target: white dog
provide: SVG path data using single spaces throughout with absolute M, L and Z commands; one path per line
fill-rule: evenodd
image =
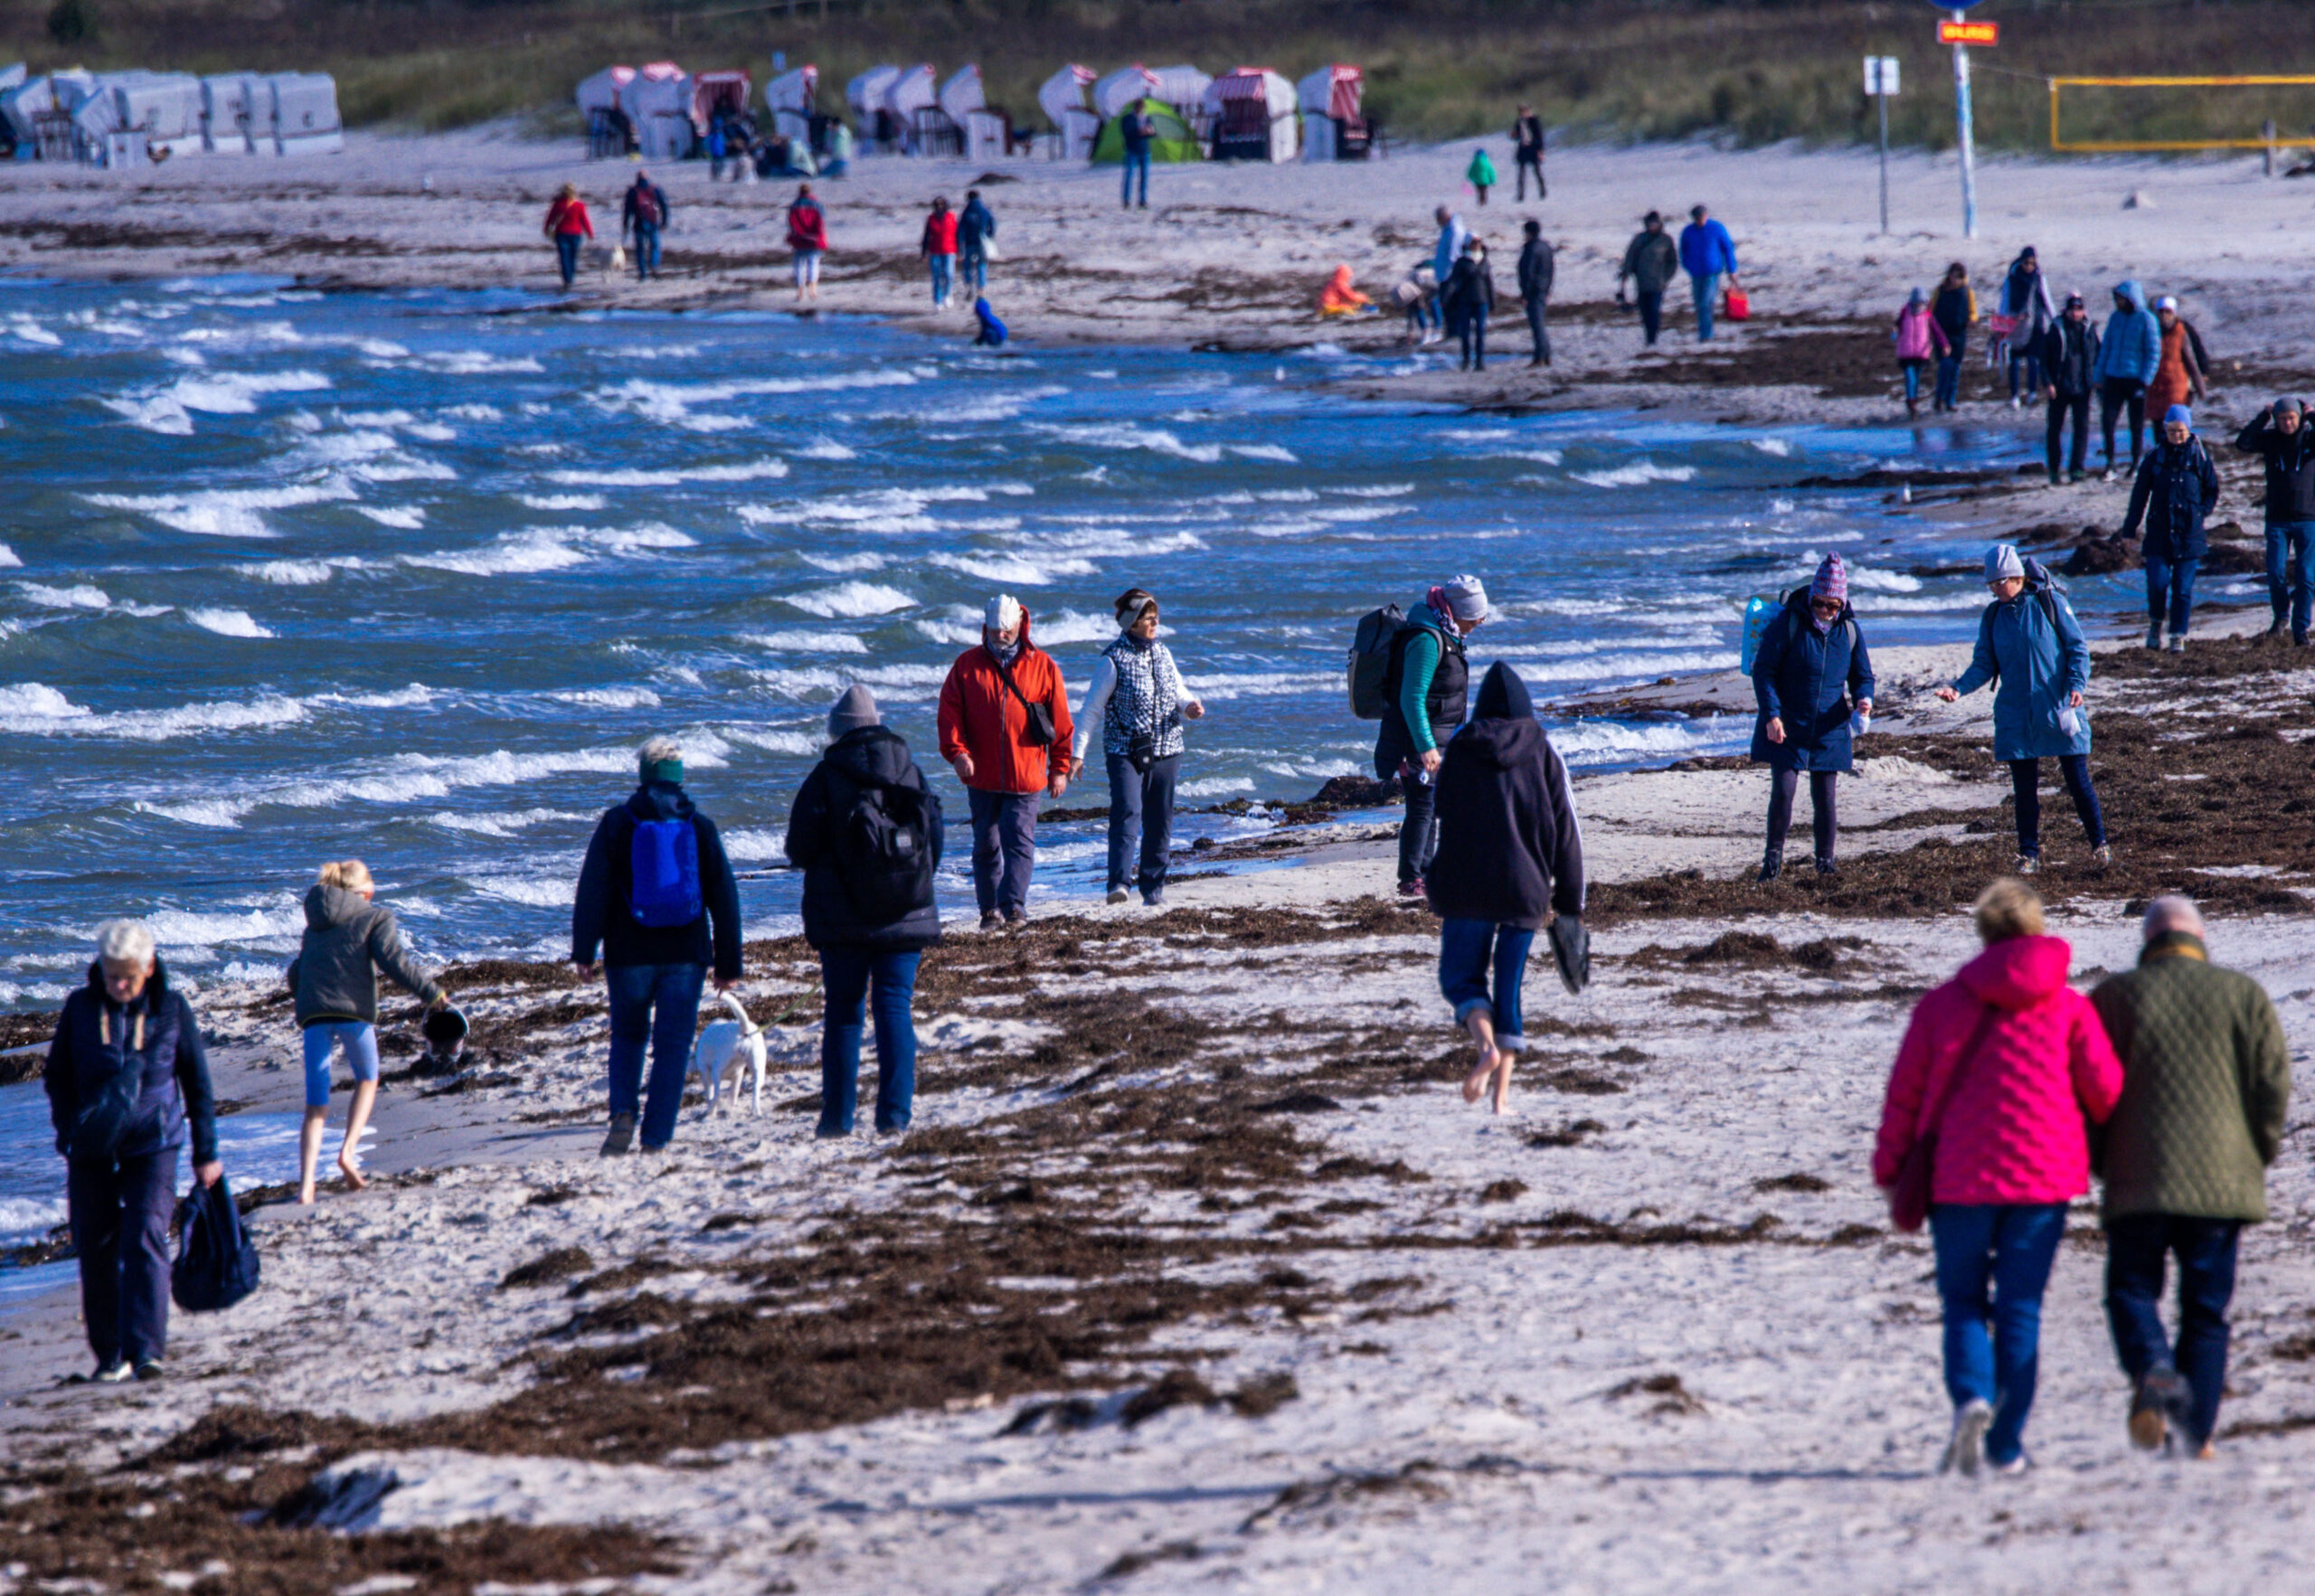
M 760 1115 L 761 1089 L 766 1068 L 767 1050 L 763 1029 L 751 1021 L 737 996 L 726 991 L 720 999 L 736 1018 L 712 1022 L 700 1033 L 686 1079 L 696 1074 L 702 1081 L 707 1096 L 709 1112 L 716 1111 L 723 1095 L 736 1091 L 744 1071 L 752 1070 L 751 1111 Z

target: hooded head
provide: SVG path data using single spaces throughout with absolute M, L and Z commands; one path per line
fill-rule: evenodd
M 1915 308 L 1925 307 L 1927 303 L 1927 293 L 1923 288 L 1916 286 L 1911 289 L 1908 300 L 1909 307 Z
M 1534 720 L 1533 699 L 1521 676 L 1507 664 L 1498 660 L 1486 673 L 1477 696 L 1473 718 L 1487 720 Z
M 2126 302 L 2132 312 L 2145 313 L 2147 309 L 2146 299 L 2140 285 L 2137 279 L 2123 279 L 2115 285 L 2113 292 L 2116 297 Z
M 881 714 L 871 692 L 866 686 L 855 684 L 846 688 L 832 708 L 827 718 L 827 736 L 832 743 L 852 732 L 881 725 Z

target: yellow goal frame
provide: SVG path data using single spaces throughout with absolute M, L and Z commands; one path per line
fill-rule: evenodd
M 2046 80 L 2049 96 L 2050 146 L 2055 151 L 2075 153 L 2134 153 L 2219 149 L 2263 150 L 2272 146 L 2266 138 L 2165 140 L 2063 140 L 2060 128 L 2060 97 L 2064 87 L 2160 88 L 2315 87 L 2315 76 L 2253 76 L 2157 77 L 2053 77 Z M 2279 137 L 2272 143 L 2300 142 Z

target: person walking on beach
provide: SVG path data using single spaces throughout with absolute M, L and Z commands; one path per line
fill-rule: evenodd
M 2044 331 L 2038 364 L 2047 403 L 2046 439 L 2046 464 L 2051 486 L 2060 485 L 2060 446 L 2069 415 L 2072 420 L 2072 444 L 2067 458 L 2069 481 L 2078 483 L 2084 479 L 2087 450 L 2090 401 L 2097 386 L 2095 373 L 2101 348 L 2098 332 L 2089 322 L 2082 296 L 2069 293 L 2062 315 Z
M 2188 1455 L 2208 1459 L 2225 1379 L 2230 1303 L 2242 1228 L 2266 1220 L 2265 1174 L 2281 1149 L 2291 1086 L 2291 1052 L 2273 1004 L 2255 979 L 2211 964 L 2201 913 L 2187 897 L 2157 897 L 2146 908 L 2138 967 L 2101 982 L 2090 997 L 2122 1066 L 2123 1088 L 2112 1117 L 2091 1136 L 2093 1165 L 2103 1180 L 2102 1212 L 2107 1240 L 2106 1310 L 2118 1358 L 2132 1386 L 2128 1431 L 2137 1446 L 2154 1450 L 2174 1433 Z M 2178 1268 L 2179 1329 L 2174 1349 L 2159 1312 L 2167 1259 L 2175 1253 Z
M 1945 346 L 1939 358 L 1932 411 L 1949 412 L 1958 409 L 1961 376 L 1968 344 L 1969 329 L 1978 320 L 1978 309 L 1964 262 L 1951 262 L 1932 304 L 1932 313 L 1944 335 Z
M 1151 146 L 1156 135 L 1155 124 L 1145 101 L 1137 101 L 1123 113 L 1121 129 L 1122 156 L 1121 208 L 1133 208 L 1136 175 L 1139 179 L 1139 208 L 1148 209 L 1148 191 L 1151 163 Z
M 66 997 L 47 1056 L 43 1079 L 58 1153 L 67 1160 L 68 1216 L 78 1264 L 85 1329 L 99 1383 L 156 1379 L 163 1374 L 170 1300 L 171 1232 L 179 1153 L 190 1138 L 194 1178 L 206 1189 L 221 1179 L 213 1094 L 196 1015 L 186 996 L 171 986 L 150 930 L 142 921 L 114 918 L 97 927 L 96 955 L 84 983 Z
M 664 1148 L 673 1138 L 709 966 L 718 993 L 736 987 L 742 975 L 742 933 L 736 883 L 717 828 L 685 793 L 682 747 L 669 737 L 653 737 L 637 751 L 638 789 L 628 799 L 604 813 L 588 845 L 573 901 L 572 960 L 582 977 L 592 979 L 600 945 L 609 1005 L 609 1130 L 602 1156 L 626 1155 L 635 1141 L 640 1108 L 641 1147 L 647 1152 Z M 647 1043 L 651 1055 L 647 1090 L 642 1081 Z
M 1539 203 L 1547 197 L 1543 170 L 1545 139 L 1545 125 L 1530 105 L 1522 104 L 1518 108 L 1511 131 L 1517 172 L 1516 201 L 1524 203 L 1527 176 L 1533 172 Z
M 1819 876 L 1836 874 L 1838 776 L 1853 769 L 1852 730 L 1869 718 L 1875 692 L 1874 670 L 1848 597 L 1846 564 L 1838 553 L 1827 554 L 1805 591 L 1796 593 L 1761 635 L 1752 675 L 1758 712 L 1751 760 L 1770 766 L 1772 778 L 1763 859 L 1758 879 L 1762 883 L 1777 880 L 1800 776 L 1807 772 L 1811 796 L 1814 864 Z
M 865 1018 L 872 1013 L 879 1072 L 874 1123 L 878 1134 L 900 1134 L 911 1122 L 917 1048 L 911 1007 L 921 953 L 940 939 L 934 879 L 943 853 L 943 815 L 902 739 L 885 726 L 867 687 L 848 686 L 827 715 L 827 750 L 803 783 L 792 807 L 784 845 L 787 859 L 804 873 L 801 909 L 805 939 L 819 956 L 824 988 L 820 1138 L 849 1136 L 855 1128 Z
M 791 252 L 797 305 L 817 304 L 821 261 L 827 247 L 825 213 L 809 184 L 799 184 L 796 198 L 787 209 L 788 240 Z
M 555 244 L 562 283 L 566 291 L 573 286 L 582 241 L 591 241 L 595 236 L 586 205 L 574 184 L 564 183 L 551 203 L 542 231 Z
M 2046 384 L 2039 354 L 2045 335 L 2059 315 L 2033 246 L 2024 248 L 2006 275 L 1998 309 L 2009 323 L 2008 372 L 2010 408 L 2018 409 Z M 2021 372 L 2026 380 L 2021 392 Z
M 1950 347 L 1944 331 L 1931 312 L 1927 294 L 1916 286 L 1897 316 L 1893 338 L 1904 382 L 1905 403 L 1909 419 L 1917 418 L 1922 373 L 1934 363 L 1942 361 Z
M 1724 274 L 1731 288 L 1737 286 L 1738 261 L 1731 236 L 1722 223 L 1709 216 L 1704 204 L 1692 207 L 1690 225 L 1683 230 L 1678 244 L 1679 261 L 1688 274 L 1695 309 L 1698 342 L 1713 338 L 1713 313 L 1720 279 Z
M 1525 240 L 1517 267 L 1518 287 L 1532 340 L 1531 366 L 1548 366 L 1552 364 L 1551 346 L 1545 321 L 1554 275 L 1554 254 L 1552 247 L 1541 235 L 1540 222 L 1531 220 L 1524 224 Z
M 2147 389 L 2159 371 L 2162 351 L 2162 331 L 2155 315 L 2147 308 L 2140 285 L 2134 279 L 2124 279 L 2113 288 L 2113 308 L 2102 336 L 2095 373 L 2098 379 L 2105 479 L 2112 481 L 2116 472 L 2114 443 L 2117 416 L 2127 411 L 2131 447 L 2130 463 L 2133 467 L 2143 449 Z
M 672 214 L 665 191 L 649 178 L 647 173 L 638 167 L 622 202 L 622 233 L 632 232 L 638 280 L 647 280 L 657 274 L 660 254 L 660 234 Z
M 2149 384 L 2144 400 L 2150 414 L 2200 401 L 2206 391 L 2206 374 L 2198 339 L 2192 336 L 2190 326 L 2179 316 L 2176 297 L 2165 294 L 2155 301 L 2155 313 L 2161 337 L 2160 354 L 2154 379 Z
M 1397 890 L 1401 898 L 1419 898 L 1437 842 L 1436 774 L 1443 760 L 1442 744 L 1466 719 L 1468 709 L 1468 662 L 1464 639 L 1490 616 L 1488 599 L 1479 577 L 1465 574 L 1434 587 L 1393 637 L 1384 683 L 1384 709 L 1373 761 L 1378 781 L 1401 783 L 1406 802 L 1398 849 Z
M 1661 326 L 1663 296 L 1679 266 L 1679 253 L 1665 230 L 1661 213 L 1650 210 L 1644 218 L 1642 231 L 1631 239 L 1620 263 L 1616 287 L 1618 304 L 1623 304 L 1623 283 L 1631 280 L 1646 347 L 1655 346 Z
M 1548 920 L 1551 944 L 1571 993 L 1588 980 L 1588 937 L 1583 926 L 1585 883 L 1581 835 L 1566 768 L 1536 719 L 1526 685 L 1509 666 L 1498 661 L 1483 678 L 1471 719 L 1447 741 L 1436 786 L 1441 842 L 1423 883 L 1430 907 L 1441 919 L 1441 990 L 1478 1047 L 1477 1063 L 1462 1086 L 1464 1100 L 1476 1104 L 1492 1087 L 1494 1113 L 1506 1114 L 1516 1056 L 1525 1044 L 1521 981 L 1534 937 Z
M 1434 216 L 1439 228 L 1432 262 L 1439 299 L 1434 307 L 1434 327 L 1443 332 L 1445 328 L 1443 300 L 1449 282 L 1463 254 L 1464 246 L 1471 235 L 1460 215 L 1442 205 L 1435 208 Z
M 953 276 L 958 250 L 959 218 L 950 211 L 946 196 L 935 196 L 921 238 L 921 252 L 929 264 L 933 307 L 937 310 L 948 308 L 953 289 Z
M 2018 852 L 2011 868 L 2021 877 L 2035 874 L 2040 861 L 2039 767 L 2043 758 L 2055 758 L 2101 870 L 2112 863 L 2101 808 L 2089 770 L 2091 723 L 2083 706 L 2091 667 L 2089 649 L 2070 606 L 2046 569 L 2024 561 L 2011 543 L 1993 544 L 1985 557 L 1985 579 L 1994 598 L 1983 612 L 1970 665 L 1957 681 L 1936 689 L 1935 696 L 1948 704 L 1994 682 L 1994 758 L 2008 767 L 2013 782 Z
M 1487 205 L 1488 190 L 1498 181 L 1496 169 L 1484 146 L 1476 146 L 1466 170 L 1465 178 L 1475 193 L 1477 204 L 1482 208 Z
M 2288 620 L 2293 644 L 2309 643 L 2311 610 L 2315 610 L 2315 430 L 2309 427 L 2298 399 L 2280 397 L 2237 434 L 2235 449 L 2262 457 L 2264 469 L 2265 568 L 2272 618 L 2267 636 L 2279 636 Z
M 1484 243 L 1475 236 L 1465 241 L 1462 256 L 1441 290 L 1441 300 L 1449 327 L 1459 336 L 1460 352 L 1460 369 L 1484 371 L 1487 322 L 1495 307 L 1495 288 Z
M 355 1160 L 377 1095 L 380 1062 L 376 1036 L 378 972 L 382 971 L 432 1010 L 448 1006 L 447 994 L 411 956 L 392 909 L 374 903 L 375 883 L 364 862 L 351 859 L 324 864 L 302 903 L 306 925 L 299 954 L 286 971 L 286 984 L 294 995 L 294 1016 L 301 1031 L 305 1084 L 305 1112 L 300 1132 L 298 1204 L 311 1206 L 316 1201 L 317 1169 L 331 1092 L 332 1052 L 342 1051 L 356 1084 L 336 1165 L 350 1191 L 366 1186 Z
M 2072 950 L 2065 940 L 2046 935 L 2042 902 L 2022 881 L 2002 877 L 1978 898 L 1974 916 L 1984 950 L 1917 1003 L 1889 1079 L 1871 1166 L 1876 1184 L 1892 1188 L 1917 1144 L 1928 1141 L 1936 1287 L 1943 1307 L 1945 1387 L 1955 1410 L 1951 1438 L 1939 1469 L 1973 1476 L 1987 1462 L 1999 1474 L 2022 1474 L 2030 1465 L 2022 1443 L 2036 1386 L 2041 1302 L 2065 1229 L 2068 1203 L 2089 1189 L 2089 1157 L 2084 1121 L 2105 1122 L 2123 1088 L 2123 1072 L 2091 1002 L 2067 986 Z
M 1138 888 L 1147 907 L 1162 904 L 1179 769 L 1186 749 L 1184 722 L 1202 718 L 1205 707 L 1185 687 L 1167 646 L 1157 638 L 1161 611 L 1156 597 L 1136 586 L 1120 596 L 1114 606 L 1120 636 L 1103 651 L 1076 718 L 1070 774 L 1082 776 L 1090 733 L 1100 727 L 1109 786 L 1107 902 L 1126 903 L 1129 887 Z
M 1035 826 L 1042 796 L 1063 797 L 1069 782 L 1068 753 L 1073 732 L 1063 676 L 1055 660 L 1030 641 L 1030 614 L 1012 595 L 999 594 L 986 605 L 981 641 L 954 661 L 940 693 L 937 722 L 940 751 L 968 789 L 973 842 L 972 866 L 982 930 L 1024 924 L 1035 858 Z
M 2214 463 L 2192 427 L 2192 412 L 2183 404 L 2172 404 L 2163 418 L 2160 442 L 2140 459 L 2121 538 L 2130 539 L 2144 523 L 2143 553 L 2150 625 L 2144 646 L 2159 648 L 2167 613 L 2169 652 L 2184 652 L 2199 562 L 2207 551 L 2206 516 L 2216 500 L 2219 486 Z
M 997 231 L 997 221 L 977 189 L 968 190 L 965 205 L 958 219 L 959 263 L 962 289 L 977 297 L 985 295 L 987 279 L 987 249 Z

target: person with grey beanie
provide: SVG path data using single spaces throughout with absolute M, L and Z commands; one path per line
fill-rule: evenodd
M 1464 639 L 1492 615 L 1482 580 L 1468 573 L 1432 588 L 1390 643 L 1390 661 L 1384 685 L 1385 706 L 1373 762 L 1378 780 L 1403 783 L 1406 809 L 1400 837 L 1397 891 L 1401 896 L 1415 900 L 1423 896 L 1423 875 L 1436 849 L 1435 783 L 1445 741 L 1468 717 L 1469 671 Z
M 784 852 L 804 875 L 801 908 L 806 940 L 820 956 L 825 999 L 819 1137 L 846 1137 L 854 1129 L 864 1029 L 872 1012 L 880 1072 L 874 1125 L 882 1135 L 902 1132 L 911 1121 L 916 1053 L 912 1000 L 921 951 L 941 937 L 934 883 L 943 844 L 943 813 L 901 737 L 885 726 L 870 690 L 854 684 L 838 699 L 827 717 L 828 747 L 821 761 L 807 777 L 792 807 Z

